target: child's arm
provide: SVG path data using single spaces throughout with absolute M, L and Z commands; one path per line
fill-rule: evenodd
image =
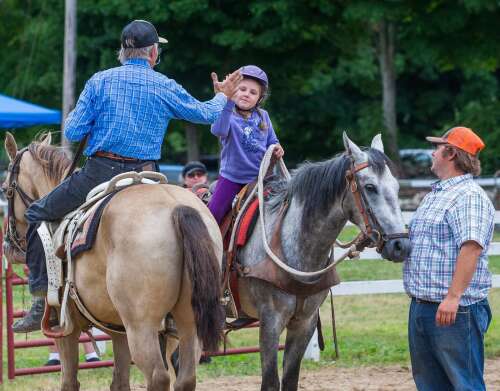
M 211 127 L 211 133 L 216 136 L 223 137 L 227 137 L 229 133 L 230 125 L 230 121 L 235 105 L 234 101 L 228 100 L 221 113 L 217 120 L 215 121 Z
M 284 151 L 276 135 L 269 117 L 267 115 L 268 134 L 267 145 L 268 147 L 273 144 L 276 144 L 276 146 L 273 153 L 276 158 L 280 158 L 284 155 Z

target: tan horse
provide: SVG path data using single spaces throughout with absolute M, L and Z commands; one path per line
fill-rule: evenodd
M 120 191 L 105 208 L 94 247 L 75 259 L 75 282 L 82 301 L 93 316 L 101 322 L 125 327 L 126 335 L 116 333 L 112 334 L 115 363 L 111 390 L 129 390 L 129 371 L 131 359 L 144 374 L 148 390 L 169 391 L 170 381 L 161 356 L 158 335 L 162 321 L 170 312 L 177 324 L 180 350 L 178 375 L 173 390 L 194 390 L 196 386 L 195 370 L 202 348 L 209 350 L 217 349 L 224 320 L 220 302 L 220 270 L 222 255 L 222 243 L 219 227 L 204 204 L 192 193 L 180 187 L 171 185 L 136 185 Z M 70 163 L 61 150 L 50 145 L 50 136 L 41 142 L 32 142 L 20 158 L 18 185 L 32 199 L 43 197 L 64 178 Z M 78 360 L 78 339 L 82 329 L 88 328 L 89 322 L 81 316 L 72 302 L 72 317 L 76 326 L 72 334 L 56 341 L 62 360 L 62 390 L 78 390 L 77 372 Z M 21 237 L 26 233 L 25 206 L 17 193 L 13 198 L 15 225 Z M 11 162 L 20 154 L 13 136 L 7 133 L 5 147 Z M 9 182 L 8 176 L 3 186 L 4 190 Z

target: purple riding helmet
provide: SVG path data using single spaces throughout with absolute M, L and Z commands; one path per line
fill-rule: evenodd
M 259 103 L 263 101 L 266 98 L 268 90 L 268 78 L 266 74 L 262 69 L 257 66 L 253 65 L 247 65 L 242 67 L 240 71 L 242 76 L 251 78 L 257 80 L 262 86 L 262 95 L 259 101 Z

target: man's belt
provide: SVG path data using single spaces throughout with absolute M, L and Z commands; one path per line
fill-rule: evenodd
M 435 302 L 421 299 L 415 297 L 411 297 L 415 300 L 416 303 L 421 304 L 426 304 L 433 305 L 440 304 L 439 302 Z
M 94 152 L 94 156 L 99 157 L 107 158 L 112 160 L 128 162 L 139 162 L 144 160 L 134 158 L 126 157 L 110 152 L 100 151 Z

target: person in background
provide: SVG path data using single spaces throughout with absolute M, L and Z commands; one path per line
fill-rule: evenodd
M 206 166 L 202 162 L 196 161 L 189 161 L 184 167 L 182 171 L 182 186 L 189 189 L 196 185 L 208 185 L 208 179 Z
M 232 100 L 228 100 L 221 115 L 211 127 L 211 133 L 218 137 L 222 145 L 220 174 L 214 192 L 208 206 L 219 225 L 231 208 L 233 199 L 245 185 L 257 179 L 261 162 L 268 147 L 273 144 L 277 144 L 273 153 L 276 158 L 281 158 L 284 153 L 283 148 L 280 146 L 267 111 L 263 110 L 260 106 L 267 96 L 269 89 L 269 82 L 266 73 L 256 65 L 248 65 L 241 68 L 240 72 L 243 77 Z M 212 74 L 215 85 L 218 77 Z
M 439 179 L 425 197 L 415 213 L 409 225 L 409 235 L 412 247 L 409 257 L 404 263 L 403 278 L 405 290 L 411 298 L 409 314 L 408 335 L 413 377 L 418 390 L 423 391 L 461 390 L 476 391 L 485 390 L 484 377 L 484 336 L 491 321 L 491 312 L 487 297 L 492 278 L 488 266 L 488 248 L 493 234 L 495 209 L 484 191 L 472 178 L 480 174 L 479 153 L 485 146 L 480 137 L 469 128 L 459 126 L 451 129 L 441 137 L 426 137 L 435 147 L 432 157 L 432 171 Z
M 85 362 L 94 362 L 101 361 L 97 354 L 91 342 L 87 342 L 83 343 L 83 347 L 85 355 Z M 46 366 L 60 365 L 60 356 L 56 346 L 52 344 L 49 348 L 49 356 L 48 361 L 43 365 Z M 83 336 L 87 334 L 82 334 Z

